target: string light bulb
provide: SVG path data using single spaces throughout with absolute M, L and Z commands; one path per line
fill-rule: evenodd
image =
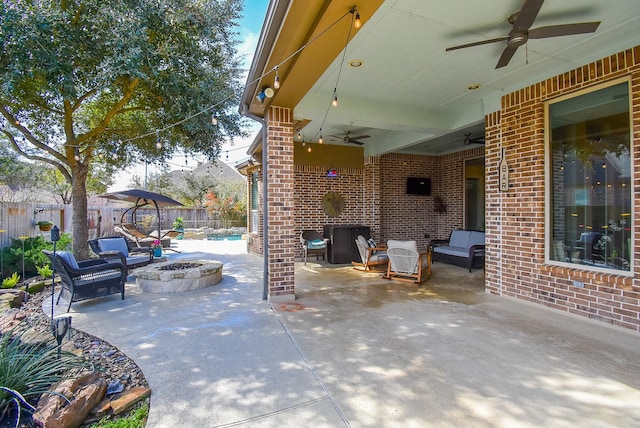
M 275 72 L 275 76 L 273 86 L 274 89 L 279 89 L 280 87 L 280 82 L 279 77 L 278 68 L 277 66 L 274 68 Z
M 307 149 L 307 153 L 308 151 L 310 154 L 311 150 L 311 146 L 310 145 Z
M 338 89 L 334 88 L 334 95 L 332 101 L 332 106 L 335 107 L 338 105 L 337 90 Z
M 322 135 L 320 135 L 319 140 L 318 139 L 319 144 L 323 144 L 324 141 Z
M 359 12 L 356 10 L 355 9 L 355 14 L 354 27 L 357 29 L 361 28 L 362 24 Z
M 211 120 L 212 125 L 216 126 L 218 124 L 218 120 L 215 115 L 212 115 Z
M 76 162 L 80 161 L 80 156 L 78 147 L 76 147 L 74 151 L 74 158 Z

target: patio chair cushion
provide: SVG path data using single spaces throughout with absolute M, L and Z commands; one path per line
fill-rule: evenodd
M 125 239 L 116 239 L 110 238 L 108 239 L 99 239 L 99 244 L 101 251 L 118 251 L 122 253 L 126 258 L 129 254 L 129 250 Z
M 325 248 L 326 246 L 326 242 L 322 239 L 313 239 L 315 240 L 311 240 L 307 241 L 307 247 L 310 249 L 318 249 Z
M 78 270 L 79 269 L 79 265 L 73 253 L 66 251 L 60 251 L 56 253 L 56 254 L 66 261 L 68 265 L 74 269 Z
M 109 257 L 108 254 L 111 253 L 120 254 L 121 260 L 126 266 L 130 268 L 150 263 L 152 259 L 150 252 L 143 248 L 136 248 L 130 252 L 126 239 L 123 237 L 108 237 L 106 238 L 100 238 L 97 240 L 99 249 L 98 255 L 101 257 Z

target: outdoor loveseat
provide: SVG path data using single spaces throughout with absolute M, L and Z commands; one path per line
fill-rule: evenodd
M 467 267 L 471 273 L 473 267 L 479 267 L 484 266 L 485 254 L 485 233 L 480 231 L 460 230 L 453 230 L 449 238 L 445 240 L 431 240 L 430 245 L 432 249 L 432 260 L 445 262 Z
M 116 259 L 121 261 L 127 269 L 143 266 L 151 263 L 153 256 L 151 247 L 134 247 L 130 248 L 124 237 L 104 237 L 88 241 L 90 248 L 96 255 L 102 259 Z
M 54 264 L 55 270 L 61 279 L 61 291 L 56 302 L 56 305 L 62 296 L 68 303 L 67 313 L 73 302 L 107 296 L 120 293 L 123 301 L 124 299 L 126 276 L 126 266 L 118 261 L 109 261 L 102 259 L 92 259 L 85 261 L 77 261 L 72 253 L 65 251 L 56 252 L 54 258 L 54 253 L 47 250 L 42 251 L 48 256 Z

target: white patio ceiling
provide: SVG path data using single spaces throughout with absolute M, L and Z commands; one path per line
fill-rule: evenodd
M 497 70 L 495 66 L 506 43 L 502 42 L 446 52 L 446 47 L 508 35 L 512 27 L 505 18 L 522 7 L 521 0 L 387 0 L 372 17 L 363 16 L 363 26 L 348 45 L 337 89 L 339 107 L 328 109 L 342 60 L 341 53 L 295 107 L 294 114 L 295 119 L 311 121 L 303 130 L 305 138 L 318 137 L 320 130 L 326 142 L 341 144 L 339 139 L 329 137 L 350 131 L 352 135 L 371 135 L 363 141 L 366 155 L 377 155 L 390 152 L 416 153 L 438 155 L 463 149 L 464 132 L 471 132 L 473 137 L 483 135 L 485 114 L 499 109 L 501 95 L 640 44 L 640 0 L 546 0 L 532 28 L 573 22 L 602 21 L 597 33 L 533 40 L 520 47 L 509 64 Z M 349 62 L 355 59 L 365 61 L 361 68 L 350 68 Z M 472 91 L 466 88 L 473 84 L 479 84 L 480 88 Z

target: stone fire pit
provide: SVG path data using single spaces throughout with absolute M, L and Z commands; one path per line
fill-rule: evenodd
M 209 260 L 177 260 L 168 262 L 154 263 L 138 268 L 132 271 L 132 275 L 136 278 L 136 282 L 141 291 L 155 293 L 166 293 L 179 292 L 198 289 L 214 285 L 221 281 L 223 264 L 221 262 Z

